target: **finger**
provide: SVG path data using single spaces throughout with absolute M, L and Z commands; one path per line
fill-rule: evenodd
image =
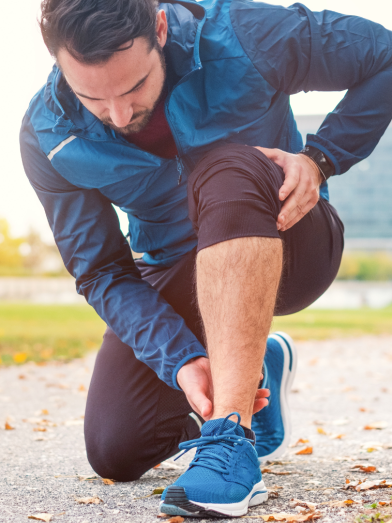
M 286 201 L 283 206 L 279 214 L 277 219 L 278 229 L 283 226 L 287 224 L 287 220 L 293 211 L 301 212 L 302 207 L 306 205 L 310 199 L 310 195 L 307 190 L 309 185 L 305 181 L 298 184 L 295 189 Z
M 260 398 L 269 397 L 270 395 L 270 390 L 268 389 L 258 389 L 256 393 L 256 398 Z
M 298 166 L 293 167 L 289 168 L 285 171 L 285 180 L 279 191 L 279 200 L 283 201 L 296 189 L 299 183 L 300 179 L 300 172 Z
M 288 222 L 281 230 L 282 232 L 286 231 L 301 220 L 315 205 L 313 202 L 309 202 L 303 209 L 301 213 L 296 215 L 291 219 Z
M 257 411 L 258 412 L 267 406 L 269 402 L 268 401 L 266 398 L 261 398 L 263 399 L 255 400 L 253 408 L 253 413 L 254 415 Z

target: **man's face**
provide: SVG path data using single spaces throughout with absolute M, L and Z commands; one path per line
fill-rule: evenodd
M 164 11 L 159 11 L 157 18 L 157 45 L 151 51 L 145 38 L 136 38 L 131 48 L 115 53 L 106 63 L 95 65 L 87 65 L 77 61 L 69 52 L 62 48 L 58 54 L 57 60 L 69 85 L 82 104 L 105 124 L 121 134 L 137 133 L 146 126 L 158 102 L 164 86 L 165 76 L 165 63 L 162 48 L 166 41 L 167 28 L 165 15 Z

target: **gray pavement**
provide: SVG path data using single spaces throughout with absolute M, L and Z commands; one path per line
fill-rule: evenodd
M 271 472 L 263 474 L 266 484 L 273 492 L 268 502 L 249 511 L 250 518 L 243 518 L 244 522 L 263 521 L 262 516 L 281 512 L 298 513 L 289 500 L 294 498 L 319 504 L 350 499 L 356 503 L 334 508 L 326 504 L 317 506 L 322 515 L 321 522 L 354 521 L 356 515 L 371 512 L 362 504 L 391 500 L 392 489 L 366 490 L 343 490 L 347 478 L 392 481 L 392 337 L 366 337 L 358 339 L 338 340 L 298 343 L 299 366 L 291 397 L 294 430 L 292 444 L 301 438 L 310 442 L 289 449 L 281 463 L 268 466 Z M 83 413 L 95 355 L 66 364 L 28 365 L 0 369 L 0 523 L 28 522 L 28 516 L 40 513 L 53 514 L 52 522 L 93 523 L 157 522 L 159 496 L 146 497 L 156 488 L 167 486 L 184 470 L 189 459 L 188 455 L 175 463 L 170 460 L 157 469 L 149 471 L 137 482 L 105 485 L 100 478 L 86 480 L 82 477 L 96 476 L 86 458 L 83 435 Z M 103 503 L 91 505 L 79 504 L 76 498 L 99 497 Z M 375 466 L 379 472 L 365 473 L 351 469 L 356 465 Z M 314 448 L 312 455 L 295 455 L 307 446 Z M 382 427 L 372 430 L 364 430 L 365 425 Z M 15 430 L 4 430 L 6 421 Z M 392 506 L 381 510 L 392 515 Z M 190 522 L 200 520 L 185 518 Z

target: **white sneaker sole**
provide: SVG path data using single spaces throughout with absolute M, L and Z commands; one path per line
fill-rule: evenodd
M 291 434 L 291 424 L 290 411 L 288 403 L 288 396 L 292 386 L 296 371 L 297 365 L 297 352 L 292 338 L 284 332 L 277 332 L 269 335 L 280 344 L 284 354 L 284 362 L 280 399 L 281 414 L 284 430 L 284 438 L 282 442 L 272 453 L 258 458 L 260 463 L 262 463 L 275 460 L 284 454 L 290 442 Z M 290 356 L 290 352 L 284 340 L 290 345 L 291 353 L 291 359 Z M 290 368 L 290 358 L 291 360 L 291 371 Z
M 219 516 L 220 515 L 232 517 L 238 517 L 247 514 L 249 507 L 258 505 L 268 500 L 268 491 L 262 479 L 259 483 L 255 484 L 249 495 L 240 502 L 227 504 L 205 503 L 196 502 L 188 499 L 185 503 L 172 504 L 168 499 L 160 503 L 160 510 L 164 513 L 171 515 L 181 515 L 197 517 Z

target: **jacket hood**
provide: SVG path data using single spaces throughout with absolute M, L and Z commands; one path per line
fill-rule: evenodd
M 179 82 L 184 81 L 187 75 L 193 71 L 201 68 L 199 49 L 200 33 L 205 20 L 205 9 L 193 0 L 188 0 L 179 2 L 161 2 L 159 8 L 165 10 L 168 21 L 168 32 L 166 45 L 163 50 L 165 55 L 167 70 L 167 81 L 169 92 Z M 44 91 L 44 99 L 46 107 L 58 117 L 52 132 L 65 135 L 71 132 L 75 134 L 88 134 L 90 139 L 99 141 L 104 140 L 115 133 L 111 129 L 104 125 L 98 118 L 88 111 L 70 89 L 62 73 L 55 64 L 49 76 Z

